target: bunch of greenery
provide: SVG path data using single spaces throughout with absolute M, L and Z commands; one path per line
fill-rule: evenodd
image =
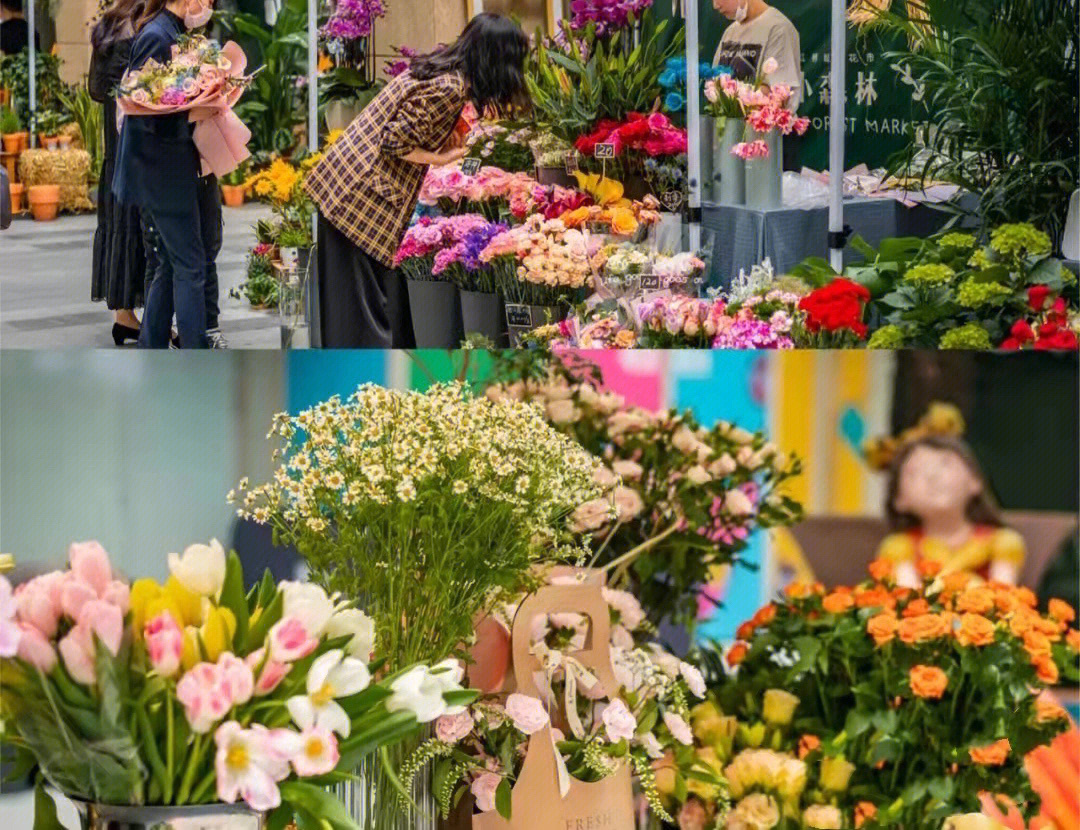
M 99 176 L 104 158 L 104 129 L 103 125 L 104 113 L 103 106 L 91 98 L 88 88 L 83 84 L 72 90 L 61 94 L 59 99 L 63 105 L 72 115 L 79 127 L 84 147 L 91 159 L 91 171 L 95 178 Z
M 1076 612 L 1061 600 L 1051 600 L 1046 616 L 1036 609 L 1036 597 L 1028 589 L 981 581 L 961 572 L 939 577 L 933 567 L 923 566 L 923 585 L 916 590 L 895 585 L 891 564 L 881 559 L 871 565 L 872 580 L 826 591 L 819 585 L 792 584 L 780 600 L 765 606 L 738 629 L 738 640 L 714 666 L 711 684 L 723 712 L 744 724 L 739 733 L 753 733 L 774 750 L 798 751 L 810 770 L 807 791 L 815 801 L 834 805 L 846 817 L 843 824 L 812 824 L 808 826 L 857 826 L 867 829 L 940 827 L 949 816 L 980 811 L 980 793 L 990 792 L 1013 802 L 1027 821 L 1038 813 L 1039 801 L 1024 767 L 1024 756 L 1069 727 L 1063 707 L 1042 697 L 1042 691 L 1063 677 L 1075 680 L 1080 674 L 1080 631 L 1070 628 Z M 793 730 L 776 730 L 780 722 L 793 724 Z
M 0 108 L 0 134 L 11 134 L 20 132 L 22 128 L 22 123 L 16 111 L 7 105 Z
M 279 247 L 284 248 L 308 248 L 312 246 L 313 242 L 310 227 L 300 224 L 289 223 L 282 226 L 278 234 L 276 242 Z
M 882 11 L 878 22 L 888 30 L 906 34 L 907 48 L 891 53 L 889 60 L 908 65 L 924 89 L 929 124 L 922 161 L 915 163 L 914 154 L 921 149 L 915 142 L 895 167 L 923 178 L 948 181 L 979 197 L 978 213 L 983 229 L 1000 223 L 1029 221 L 1048 231 L 1059 249 L 1068 201 L 1080 181 L 1080 105 L 1075 82 L 1080 66 L 1080 23 L 1075 4 L 1056 0 L 908 0 L 908 13 Z
M 236 108 L 237 114 L 252 131 L 251 150 L 259 152 L 285 152 L 295 147 L 297 142 L 294 128 L 303 122 L 303 107 L 305 96 L 296 81 L 305 76 L 307 55 L 307 3 L 303 0 L 285 0 L 271 29 L 258 16 L 246 13 L 222 13 L 218 16 L 227 31 L 241 40 L 249 57 L 249 67 L 259 71 Z
M 24 50 L 14 54 L 0 56 L 0 87 L 9 89 L 12 97 L 11 104 L 24 124 L 30 124 L 28 51 Z M 36 56 L 36 84 L 37 110 L 39 114 L 44 110 L 58 109 L 62 106 L 60 98 L 68 89 L 59 76 L 60 58 L 48 53 L 38 52 Z
M 569 143 L 588 131 L 602 118 L 623 122 L 630 112 L 646 113 L 655 109 L 662 91 L 658 79 L 669 58 L 682 52 L 685 40 L 685 30 L 672 24 L 669 18 L 656 23 L 650 9 L 640 17 L 639 40 L 632 43 L 633 27 L 618 30 L 614 35 L 597 36 L 595 23 L 560 45 L 537 36 L 537 46 L 527 65 L 526 80 L 538 121 L 543 128 Z
M 245 298 L 252 306 L 259 307 L 272 308 L 277 306 L 279 297 L 279 282 L 274 272 L 271 257 L 266 253 L 251 252 L 247 264 L 246 280 L 240 285 L 229 293 L 235 298 Z

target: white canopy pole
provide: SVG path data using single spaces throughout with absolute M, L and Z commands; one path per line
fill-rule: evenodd
M 832 0 L 831 11 L 831 29 L 829 135 L 829 256 L 831 268 L 838 273 L 842 270 L 844 241 L 843 196 L 844 154 L 845 138 L 846 44 L 847 34 L 845 8 L 845 0 Z
M 687 84 L 688 187 L 689 229 L 689 245 L 691 251 L 697 251 L 701 245 L 701 143 L 699 138 L 702 127 L 700 113 L 699 44 L 698 19 L 698 0 L 685 0 Z
M 307 19 L 308 51 L 307 55 L 308 97 L 308 121 L 307 130 L 308 148 L 311 153 L 317 152 L 319 144 L 318 97 L 318 0 L 307 0 Z M 311 346 L 321 347 L 321 335 L 319 323 L 319 302 L 317 281 L 308 278 L 305 294 L 306 298 L 305 314 L 309 328 L 309 342 Z M 311 232 L 313 241 L 318 239 L 318 225 L 317 212 L 313 212 L 311 220 Z M 308 273 L 312 272 L 309 264 Z
M 36 64 L 37 60 L 36 49 L 36 0 L 26 0 L 26 6 L 28 33 L 28 101 L 30 116 L 30 122 L 27 128 L 30 132 L 29 147 L 36 147 L 37 125 L 36 126 L 37 105 Z

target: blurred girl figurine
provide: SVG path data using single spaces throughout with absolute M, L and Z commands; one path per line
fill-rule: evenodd
M 896 439 L 887 439 L 867 449 L 868 460 L 882 467 L 887 461 L 889 474 L 885 508 L 893 532 L 881 543 L 878 556 L 895 563 L 897 584 L 915 587 L 922 585 L 917 566 L 922 560 L 940 564 L 942 573 L 966 571 L 994 581 L 1016 585 L 1026 551 L 1022 536 L 1003 525 L 998 507 L 987 482 L 970 448 L 960 438 L 964 425 L 959 412 L 949 405 L 934 404 L 918 425 Z

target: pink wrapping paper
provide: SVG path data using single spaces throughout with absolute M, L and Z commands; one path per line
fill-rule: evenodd
M 226 77 L 236 83 L 216 83 L 211 87 L 203 90 L 183 105 L 139 104 L 126 97 L 118 98 L 118 110 L 125 116 L 167 115 L 185 111 L 189 113 L 189 121 L 195 123 L 193 139 L 201 157 L 202 175 L 213 173 L 220 177 L 236 169 L 250 154 L 246 146 L 252 134 L 232 109 L 243 93 L 249 79 L 243 75 L 247 58 L 237 43 L 230 41 L 222 46 L 221 52 L 231 63 Z

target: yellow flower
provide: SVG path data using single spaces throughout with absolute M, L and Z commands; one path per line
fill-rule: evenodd
M 624 196 L 624 189 L 622 183 L 610 178 L 603 177 L 599 174 L 589 174 L 579 171 L 575 171 L 575 176 L 581 189 L 589 193 L 599 205 L 611 205 L 622 201 Z
M 340 129 L 329 130 L 329 132 L 326 139 L 325 146 L 332 146 L 343 134 L 344 130 Z
M 821 783 L 824 788 L 836 792 L 842 792 L 846 790 L 856 766 L 842 756 L 823 758 L 821 762 Z
M 334 67 L 333 61 L 329 56 L 324 53 L 320 52 L 318 60 L 317 69 L 319 74 L 327 72 Z
M 763 704 L 763 717 L 769 724 L 782 726 L 790 724 L 793 718 L 795 710 L 799 703 L 799 698 L 791 693 L 777 689 L 765 690 Z
M 199 632 L 202 645 L 208 660 L 215 661 L 223 652 L 231 650 L 233 637 L 236 629 L 236 622 L 235 617 L 229 609 L 212 605 L 207 614 L 206 620 Z
M 147 578 L 136 580 L 131 586 L 129 603 L 132 616 L 132 624 L 136 638 L 141 638 L 145 623 L 167 610 L 179 626 L 201 625 L 204 615 L 204 606 L 203 599 L 187 589 L 174 577 L 170 576 L 164 587 L 152 579 Z
M 617 207 L 611 211 L 611 225 L 613 233 L 620 235 L 631 235 L 638 229 L 638 222 L 633 213 L 629 208 Z
M 15 561 L 13 555 L 9 554 L 0 554 L 0 573 L 4 573 L 13 569 L 15 565 Z

